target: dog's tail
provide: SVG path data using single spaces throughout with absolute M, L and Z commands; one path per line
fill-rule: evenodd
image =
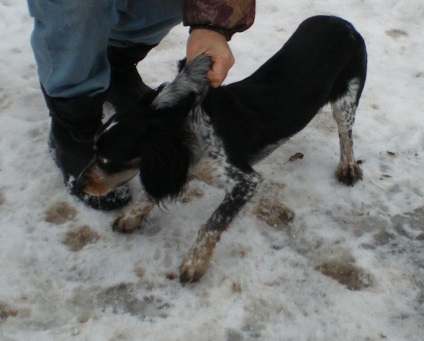
M 158 109 L 162 108 L 171 107 L 175 105 L 183 99 L 195 93 L 196 97 L 202 99 L 206 94 L 209 88 L 209 82 L 206 76 L 207 73 L 211 68 L 212 63 L 211 58 L 203 54 L 197 57 L 189 63 L 185 63 L 185 61 L 180 61 L 180 72 L 172 82 L 165 85 L 152 104 Z

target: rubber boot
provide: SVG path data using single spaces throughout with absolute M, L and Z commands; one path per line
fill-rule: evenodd
M 105 94 L 99 94 L 92 97 L 85 97 L 69 99 L 53 98 L 47 95 L 43 88 L 42 90 L 48 107 L 50 111 L 51 120 L 51 129 L 49 137 L 49 146 L 52 157 L 62 172 L 65 183 L 71 195 L 76 197 L 87 205 L 93 208 L 103 210 L 111 210 L 119 208 L 127 204 L 132 199 L 127 185 L 121 187 L 105 195 L 99 196 L 92 196 L 87 194 L 76 184 L 76 180 L 82 171 L 92 159 L 94 155 L 93 146 L 94 137 L 98 129 L 102 123 L 102 108 L 105 98 Z

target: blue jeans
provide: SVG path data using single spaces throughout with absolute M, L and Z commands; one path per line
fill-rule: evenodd
M 40 82 L 47 94 L 52 97 L 59 98 L 73 98 L 83 96 L 91 96 L 107 90 L 110 82 L 110 69 L 107 57 L 107 46 L 127 47 L 139 44 L 148 45 L 154 45 L 158 43 L 167 35 L 171 28 L 182 21 L 182 0 L 27 0 L 30 14 L 34 19 L 34 28 L 31 38 L 31 43 L 38 68 Z

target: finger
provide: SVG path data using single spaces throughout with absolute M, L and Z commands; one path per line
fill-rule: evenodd
M 217 87 L 223 82 L 226 77 L 227 73 L 227 71 L 223 65 L 219 63 L 215 62 L 214 64 L 213 62 L 212 68 L 207 74 L 207 78 L 208 78 L 212 87 Z
M 220 86 L 222 84 L 223 80 L 220 80 L 222 79 L 216 77 L 212 71 L 209 71 L 207 75 L 208 80 L 211 87 L 216 88 Z
M 212 70 L 207 73 L 207 77 L 212 87 L 217 87 L 222 84 L 222 83 L 226 77 L 227 73 L 222 71 L 218 72 Z
M 234 62 L 234 58 L 221 58 L 213 60 L 212 69 L 208 74 L 207 76 L 210 81 L 212 87 L 217 87 L 222 84 L 222 83 L 225 79 L 231 67 L 233 66 Z

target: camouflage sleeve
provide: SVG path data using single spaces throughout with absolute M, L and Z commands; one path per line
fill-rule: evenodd
M 183 22 L 185 26 L 189 26 L 193 29 L 198 28 L 206 28 L 214 30 L 224 34 L 228 41 L 235 32 L 241 32 L 247 29 L 253 24 L 255 15 L 255 0 L 184 0 L 183 15 Z

